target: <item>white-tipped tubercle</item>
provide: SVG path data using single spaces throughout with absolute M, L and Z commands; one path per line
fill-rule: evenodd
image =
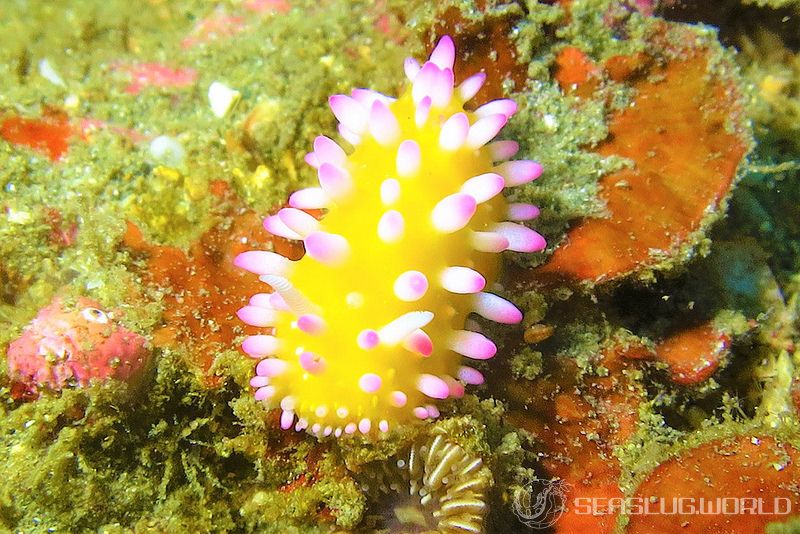
M 419 271 L 411 270 L 403 273 L 396 278 L 393 288 L 394 293 L 397 298 L 405 302 L 410 302 L 417 301 L 425 295 L 428 289 L 428 281 L 425 275 Z
M 289 366 L 287 362 L 283 360 L 275 358 L 268 358 L 260 361 L 256 367 L 256 373 L 258 377 L 273 378 L 281 375 L 285 373 Z
M 508 239 L 509 243 L 508 250 L 527 253 L 538 252 L 542 250 L 546 247 L 546 241 L 541 235 L 521 224 L 511 223 L 506 222 L 495 225 L 492 230 Z
M 380 339 L 383 344 L 390 346 L 396 345 L 402 341 L 410 334 L 416 330 L 424 327 L 433 319 L 434 315 L 431 311 L 413 311 L 404 314 L 384 326 L 379 332 Z
M 323 373 L 326 368 L 326 362 L 323 357 L 315 353 L 308 351 L 304 351 L 298 356 L 298 360 L 301 367 L 307 372 L 314 375 Z
M 254 336 L 249 336 L 242 342 L 242 350 L 250 356 L 256 358 L 262 358 L 265 356 L 274 355 L 277 351 L 280 345 L 278 339 L 270 335 L 252 335 Z
M 519 145 L 516 141 L 508 140 L 502 140 L 489 143 L 486 147 L 493 162 L 499 162 L 507 160 L 516 155 L 519 149 Z
M 415 123 L 418 128 L 422 128 L 425 124 L 429 116 L 431 105 L 431 99 L 429 96 L 425 96 L 421 101 L 417 103 L 415 114 Z
M 537 218 L 540 214 L 540 209 L 535 205 L 524 203 L 513 203 L 508 205 L 506 215 L 510 221 L 525 221 Z
M 379 238 L 386 243 L 394 243 L 400 240 L 403 236 L 405 228 L 405 222 L 401 213 L 395 210 L 389 210 L 383 214 L 378 224 L 377 231 Z
M 301 209 L 319 209 L 327 207 L 329 203 L 328 197 L 321 187 L 311 187 L 296 191 L 290 195 L 288 203 L 290 207 Z
M 480 72 L 471 76 L 462 82 L 458 88 L 459 95 L 464 102 L 468 101 L 474 97 L 482 87 L 486 79 L 486 73 Z
M 241 308 L 236 312 L 238 318 L 248 325 L 259 327 L 269 327 L 274 326 L 277 320 L 277 313 L 273 310 L 266 309 L 262 307 L 249 305 Z
M 339 94 L 340 95 L 334 95 L 329 98 L 329 104 L 333 113 L 342 125 L 352 132 L 359 135 L 365 133 L 368 122 L 368 113 L 366 108 L 356 100 L 348 96 Z
M 471 268 L 460 266 L 453 266 L 445 269 L 441 275 L 441 283 L 444 288 L 452 293 L 461 294 L 467 294 L 476 293 L 482 291 L 485 286 L 486 282 L 485 278 L 479 273 Z
M 422 356 L 427 357 L 431 355 L 433 350 L 433 344 L 431 339 L 422 329 L 417 329 L 409 334 L 402 342 L 402 346 L 406 349 Z
M 416 77 L 421 69 L 421 66 L 417 60 L 413 58 L 409 57 L 404 60 L 404 71 L 409 81 L 413 83 Z
M 470 126 L 469 132 L 465 143 L 468 148 L 475 149 L 482 147 L 495 137 L 506 123 L 508 118 L 504 115 L 500 114 L 494 114 L 479 119 Z
M 494 170 L 505 178 L 507 187 L 510 187 L 522 185 L 538 178 L 542 173 L 543 168 L 541 164 L 537 162 L 528 160 L 518 160 L 503 163 L 495 168 Z
M 272 274 L 285 275 L 291 270 L 291 261 L 277 253 L 266 251 L 254 251 L 241 252 L 234 260 L 234 265 L 258 275 Z
M 334 200 L 343 198 L 349 194 L 353 187 L 352 179 L 348 172 L 343 168 L 329 163 L 323 163 L 318 170 L 319 183 L 326 195 Z
M 449 35 L 444 35 L 439 41 L 429 57 L 429 61 L 437 65 L 441 69 L 453 69 L 455 58 L 455 48 L 453 40 Z
M 320 335 L 326 330 L 326 323 L 319 315 L 313 314 L 304 314 L 297 318 L 297 326 L 301 331 L 314 336 Z
M 388 178 L 381 183 L 380 190 L 381 202 L 386 206 L 392 206 L 399 198 L 401 189 L 399 181 L 393 178 Z M 399 172 L 399 164 L 398 166 L 398 174 Z
M 427 396 L 436 399 L 446 399 L 449 395 L 449 387 L 445 381 L 438 377 L 430 374 L 421 374 L 417 380 L 417 389 Z
M 387 104 L 379 100 L 375 100 L 372 104 L 369 115 L 369 131 L 379 144 L 385 146 L 393 144 L 398 138 L 400 133 L 400 129 L 398 121 L 387 105 Z
M 319 136 L 315 138 L 313 145 L 315 154 L 320 164 L 325 163 L 331 163 L 335 165 L 340 165 L 344 164 L 347 158 L 345 151 L 333 140 L 325 136 Z
M 439 146 L 446 151 L 455 151 L 462 147 L 467 138 L 470 127 L 469 120 L 465 113 L 461 112 L 449 117 L 442 126 L 439 137 Z
M 420 148 L 417 142 L 412 140 L 405 140 L 399 145 L 396 158 L 396 167 L 398 174 L 401 178 L 409 177 L 417 173 L 419 169 L 421 161 L 421 155 Z
M 493 342 L 482 334 L 475 332 L 464 330 L 460 330 L 452 333 L 449 340 L 449 346 L 452 350 L 469 358 L 479 360 L 484 360 L 492 358 L 496 353 L 497 349 Z
M 510 302 L 496 295 L 490 293 L 482 292 L 475 295 L 474 303 L 476 312 L 487 319 L 506 324 L 518 324 L 522 319 L 522 314 L 520 310 Z
M 468 224 L 475 212 L 477 205 L 475 199 L 470 195 L 463 193 L 456 193 L 446 197 L 437 203 L 432 212 L 431 219 L 434 228 L 443 233 L 452 233 L 461 229 Z
M 498 99 L 484 104 L 475 110 L 475 114 L 480 118 L 487 117 L 491 115 L 498 114 L 506 116 L 507 118 L 512 116 L 517 110 L 517 105 L 512 99 Z
M 278 216 L 287 227 L 294 232 L 304 238 L 313 232 L 318 230 L 319 226 L 319 221 L 309 214 L 299 209 L 290 207 L 281 209 L 278 213 Z
M 333 266 L 340 265 L 346 260 L 349 255 L 350 248 L 347 239 L 341 235 L 319 231 L 309 234 L 305 241 L 306 251 L 309 256 L 322 263 Z
M 486 173 L 471 178 L 464 182 L 461 188 L 462 193 L 468 194 L 474 198 L 477 203 L 486 202 L 501 192 L 505 184 L 504 179 L 501 175 L 494 173 Z
M 377 374 L 373 373 L 366 373 L 359 378 L 359 387 L 363 392 L 368 393 L 375 393 L 381 388 L 382 384 L 382 379 Z
M 471 244 L 475 250 L 482 252 L 498 253 L 508 249 L 509 243 L 508 239 L 504 236 L 498 233 L 492 232 L 471 232 L 470 239 Z
M 263 227 L 271 234 L 289 239 L 296 240 L 301 239 L 301 236 L 287 227 L 277 215 L 265 217 L 263 223 Z
M 461 366 L 458 371 L 458 378 L 465 383 L 471 385 L 479 385 L 483 384 L 484 380 L 482 373 L 475 369 L 467 366 Z

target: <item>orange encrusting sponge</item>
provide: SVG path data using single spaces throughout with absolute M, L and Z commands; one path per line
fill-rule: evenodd
M 505 300 L 485 290 L 498 277 L 501 250 L 532 252 L 545 248 L 543 237 L 515 221 L 536 218 L 539 209 L 528 204 L 508 204 L 501 193 L 502 188 L 526 183 L 541 175 L 541 165 L 532 161 L 503 162 L 519 149 L 514 141 L 491 141 L 517 109 L 512 99 L 495 100 L 467 113 L 462 106 L 477 93 L 486 76 L 477 74 L 453 88 L 454 45 L 445 35 L 424 66 L 409 58 L 404 68 L 412 85 L 398 100 L 363 88 L 329 98 L 332 111 L 340 122 L 339 133 L 356 148 L 349 155 L 330 138 L 318 136 L 306 161 L 318 170 L 320 186 L 294 192 L 287 207 L 264 221 L 265 228 L 274 234 L 304 241 L 307 255 L 295 262 L 270 251 L 248 251 L 237 257 L 235 264 L 259 275 L 275 292 L 255 295 L 238 315 L 247 324 L 274 329 L 272 333 L 247 337 L 242 346 L 246 353 L 259 360 L 252 383 L 257 399 L 282 408 L 281 427 L 308 431 L 319 436 L 387 431 L 391 424 L 439 416 L 435 400 L 463 396 L 465 384 L 481 384 L 481 372 L 462 364 L 462 358 L 484 360 L 493 357 L 497 347 L 481 333 L 463 330 L 468 315 L 473 312 L 500 323 L 519 323 L 521 311 Z M 327 209 L 321 222 L 307 213 L 306 209 Z

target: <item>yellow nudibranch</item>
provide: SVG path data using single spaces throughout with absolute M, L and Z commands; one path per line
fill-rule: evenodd
M 265 219 L 264 226 L 272 234 L 304 241 L 306 255 L 296 262 L 270 251 L 247 251 L 236 257 L 235 264 L 260 276 L 274 291 L 255 295 L 237 314 L 247 324 L 273 329 L 268 333 L 247 337 L 241 347 L 259 362 L 251 382 L 257 399 L 282 409 L 280 427 L 308 431 L 318 436 L 387 431 L 392 424 L 438 417 L 437 400 L 464 395 L 464 384 L 481 384 L 484 376 L 461 359 L 485 360 L 494 356 L 497 347 L 481 333 L 464 329 L 471 312 L 501 323 L 518 323 L 523 316 L 512 304 L 488 291 L 498 276 L 501 250 L 528 252 L 543 250 L 545 242 L 539 234 L 517 222 L 536 218 L 539 209 L 529 204 L 507 204 L 502 189 L 526 183 L 541 175 L 541 165 L 532 161 L 506 161 L 519 150 L 515 141 L 491 141 L 517 109 L 512 99 L 494 100 L 469 113 L 463 107 L 481 88 L 486 76 L 479 72 L 454 88 L 453 68 L 456 49 L 448 35 L 440 40 L 425 65 L 406 59 L 405 72 L 412 84 L 397 100 L 364 88 L 330 98 L 330 106 L 339 123 L 339 133 L 355 148 L 349 155 L 330 138 L 319 136 L 305 160 L 318 171 L 319 186 L 297 191 L 289 199 L 290 206 Z M 321 221 L 303 210 L 326 209 Z

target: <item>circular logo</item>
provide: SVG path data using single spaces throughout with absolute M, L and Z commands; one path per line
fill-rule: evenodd
M 566 509 L 566 496 L 570 489 L 570 485 L 560 479 L 549 480 L 532 477 L 527 483 L 513 498 L 513 510 L 521 522 L 534 529 L 546 529 L 556 523 Z

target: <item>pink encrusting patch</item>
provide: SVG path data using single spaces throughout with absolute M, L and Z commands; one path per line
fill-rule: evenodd
M 99 303 L 85 297 L 79 297 L 75 305 L 67 307 L 61 297 L 56 297 L 50 304 L 41 309 L 37 315 L 25 328 L 20 336 L 10 343 L 7 352 L 8 374 L 13 383 L 18 385 L 17 389 L 19 398 L 34 398 L 43 390 L 57 391 L 70 386 L 86 386 L 93 380 L 117 379 L 131 381 L 141 373 L 150 355 L 146 338 L 126 328 L 101 307 Z
M 173 88 L 183 88 L 193 86 L 199 77 L 196 70 L 192 68 L 173 68 L 164 64 L 155 62 L 130 64 L 116 63 L 111 66 L 112 70 L 123 72 L 129 76 L 131 82 L 125 87 L 124 92 L 135 95 L 150 87 L 166 89 Z

